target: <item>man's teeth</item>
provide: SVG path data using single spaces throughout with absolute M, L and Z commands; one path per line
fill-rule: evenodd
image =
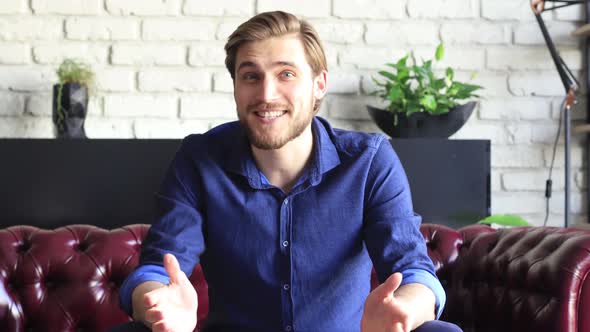
M 266 119 L 279 117 L 283 115 L 285 113 L 282 111 L 274 111 L 270 112 L 257 112 L 257 115 Z

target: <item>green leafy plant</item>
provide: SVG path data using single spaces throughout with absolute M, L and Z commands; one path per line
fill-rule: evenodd
M 71 83 L 77 83 L 82 85 L 89 86 L 92 82 L 94 77 L 94 73 L 89 65 L 83 62 L 72 59 L 64 59 L 56 71 L 58 78 L 60 84 Z
M 63 86 L 68 83 L 76 83 L 86 87 L 88 90 L 91 86 L 94 79 L 94 73 L 89 65 L 81 61 L 65 58 L 56 71 L 58 78 L 58 86 L 56 100 L 57 125 L 60 130 L 63 130 L 64 122 L 66 115 L 66 111 L 61 103 L 63 92 Z
M 386 66 L 391 67 L 390 71 L 382 70 L 377 73 L 386 81 L 380 81 L 372 78 L 379 88 L 372 94 L 379 96 L 388 103 L 387 110 L 394 113 L 396 124 L 398 113 L 405 113 L 407 117 L 416 112 L 427 112 L 434 115 L 439 115 L 447 113 L 454 107 L 459 105 L 459 101 L 480 96 L 474 93 L 482 88 L 481 86 L 454 81 L 454 71 L 450 67 L 446 69 L 444 76 L 438 78 L 433 69 L 433 60 L 428 60 L 418 64 L 412 51 L 395 63 L 387 63 Z M 435 53 L 435 61 L 440 61 L 444 55 L 444 44 L 439 44 Z

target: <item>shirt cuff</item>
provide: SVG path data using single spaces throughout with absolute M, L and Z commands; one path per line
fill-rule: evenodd
M 417 269 L 408 269 L 401 272 L 403 277 L 401 285 L 404 285 L 410 283 L 417 283 L 422 284 L 432 290 L 435 296 L 436 304 L 435 302 L 436 319 L 440 318 L 446 302 L 446 295 L 444 290 L 439 280 L 434 276 L 428 272 L 423 270 Z
M 132 294 L 135 288 L 140 284 L 147 281 L 156 281 L 166 285 L 169 284 L 169 277 L 163 266 L 157 265 L 149 265 L 143 265 L 139 267 L 131 273 L 121 286 L 119 292 L 119 297 L 121 306 L 128 315 L 132 317 L 133 313 L 132 302 Z

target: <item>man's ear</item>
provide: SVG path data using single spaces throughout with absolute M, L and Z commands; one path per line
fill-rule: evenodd
M 327 70 L 323 70 L 315 77 L 314 81 L 313 94 L 316 100 L 318 100 L 322 99 L 325 95 L 327 91 Z

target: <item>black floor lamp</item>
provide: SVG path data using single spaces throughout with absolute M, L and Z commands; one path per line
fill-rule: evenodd
M 548 32 L 541 14 L 543 11 L 552 10 L 578 4 L 586 3 L 584 0 L 531 0 L 531 7 L 534 13 L 549 51 L 566 92 L 566 97 L 563 104 L 565 152 L 565 215 L 564 225 L 567 229 L 570 223 L 570 160 L 571 120 L 570 111 L 575 102 L 575 94 L 579 87 L 579 83 L 569 69 L 559 54 Z M 550 198 L 550 181 L 545 195 Z M 545 2 L 550 2 L 554 5 L 549 8 L 545 8 Z M 577 29 L 574 33 L 582 34 Z

